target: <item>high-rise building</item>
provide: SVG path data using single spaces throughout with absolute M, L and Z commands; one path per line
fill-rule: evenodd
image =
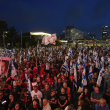
M 109 33 L 109 27 L 107 26 L 103 26 L 102 29 L 102 38 L 108 38 L 109 36 L 108 37 Z

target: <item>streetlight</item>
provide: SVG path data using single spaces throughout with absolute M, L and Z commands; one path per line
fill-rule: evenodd
M 4 40 L 5 36 L 5 33 L 8 33 L 8 31 L 3 31 L 3 39 L 4 49 L 5 47 L 5 38 Z

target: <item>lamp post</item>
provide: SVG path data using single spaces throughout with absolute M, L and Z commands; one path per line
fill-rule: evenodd
M 5 47 L 5 38 L 4 40 L 5 36 L 5 33 L 8 33 L 8 31 L 3 31 L 3 39 L 4 49 Z

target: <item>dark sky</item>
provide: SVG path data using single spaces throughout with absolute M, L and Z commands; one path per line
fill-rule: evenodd
M 106 25 L 109 26 L 110 26 L 110 0 L 0 0 L 0 20 L 3 20 L 7 22 L 8 26 L 9 27 L 10 27 L 14 26 L 17 30 L 19 33 L 22 29 L 23 32 L 31 32 L 35 31 L 37 32 L 41 31 L 53 34 L 53 33 L 57 33 L 57 35 L 62 34 L 64 29 L 69 25 L 74 25 L 75 28 L 80 30 L 84 32 L 93 32 L 96 34 L 97 38 L 100 38 L 101 36 L 102 26 Z

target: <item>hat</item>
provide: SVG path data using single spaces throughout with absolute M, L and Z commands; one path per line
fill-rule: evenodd
M 37 87 L 38 86 L 37 82 L 36 82 L 32 83 L 33 88 L 34 87 Z
M 73 79 L 74 78 L 72 74 L 70 77 L 70 79 Z

